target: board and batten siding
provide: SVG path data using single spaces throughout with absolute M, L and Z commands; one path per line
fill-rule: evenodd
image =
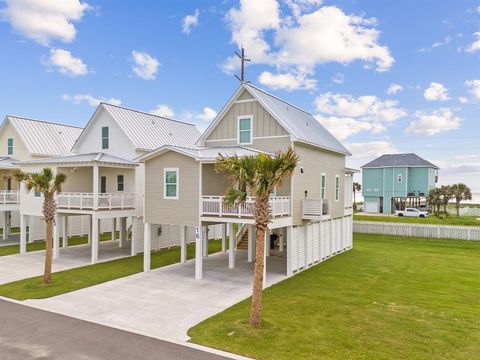
M 224 174 L 219 174 L 215 172 L 214 168 L 215 164 L 202 164 L 202 195 L 214 195 L 221 196 L 225 195 L 230 185 L 227 180 Z
M 26 146 L 17 132 L 10 122 L 7 122 L 4 129 L 0 135 L 0 156 L 7 156 L 13 158 L 17 160 L 28 160 L 32 159 L 32 156 L 28 150 Z M 13 154 L 9 155 L 7 148 L 8 144 L 7 139 L 12 137 L 13 141 Z
M 330 200 L 331 210 L 331 218 L 343 217 L 344 213 L 344 199 L 345 193 L 344 189 L 345 177 L 345 156 L 317 148 L 306 145 L 295 143 L 294 149 L 299 158 L 299 162 L 292 177 L 293 185 L 293 207 L 292 212 L 294 225 L 302 224 L 302 200 L 305 199 L 305 191 L 308 191 L 307 199 L 320 199 L 321 177 L 322 172 L 326 175 L 326 199 Z M 335 176 L 339 175 L 339 200 L 335 202 Z M 303 173 L 300 172 L 303 167 Z
M 169 151 L 163 154 L 145 162 L 145 211 L 144 215 L 146 223 L 161 224 L 180 224 L 185 225 L 198 226 L 199 218 L 199 163 L 192 158 L 173 151 Z M 164 168 L 179 168 L 178 183 L 178 199 L 164 199 Z

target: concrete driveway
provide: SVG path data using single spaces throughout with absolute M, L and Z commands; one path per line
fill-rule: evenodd
M 228 269 L 228 253 L 211 255 L 203 261 L 204 271 L 204 280 L 194 280 L 194 261 L 173 265 L 155 270 L 148 273 L 142 273 L 48 299 L 24 301 L 27 305 L 85 320 L 161 339 L 182 342 L 188 340 L 187 332 L 190 327 L 218 313 L 251 295 L 252 285 L 253 264 L 247 262 L 245 251 L 238 251 L 236 258 L 236 269 Z M 270 256 L 267 260 L 267 286 L 271 285 L 285 279 L 285 258 Z
M 4 256 L 0 257 L 0 284 L 6 283 L 36 276 L 42 275 L 44 270 L 44 251 L 36 251 L 23 254 L 19 254 Z M 82 266 L 89 265 L 90 261 L 91 249 L 90 245 L 78 245 L 65 248 L 61 248 L 59 258 L 53 260 L 53 270 L 54 272 Z M 129 243 L 122 248 L 119 248 L 118 241 L 103 241 L 99 243 L 99 261 L 106 261 L 131 255 Z

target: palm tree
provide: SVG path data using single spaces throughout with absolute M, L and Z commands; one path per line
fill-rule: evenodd
M 428 204 L 430 204 L 431 205 L 434 212 L 437 217 L 439 216 L 441 201 L 442 203 L 442 194 L 440 188 L 435 188 L 431 190 L 430 189 L 428 196 Z
M 453 195 L 452 189 L 451 186 L 446 185 L 442 185 L 440 189 L 442 196 L 442 200 L 441 202 L 444 208 L 445 216 L 446 217 L 450 216 L 448 215 L 447 206 L 450 200 L 452 199 Z
M 453 198 L 455 198 L 456 207 L 456 211 L 457 217 L 460 217 L 460 213 L 459 210 L 460 206 L 460 202 L 463 200 L 471 200 L 472 198 L 472 194 L 470 188 L 466 185 L 462 183 L 458 183 L 451 186 L 452 191 L 453 195 Z
M 35 173 L 29 173 L 18 171 L 15 174 L 15 178 L 19 181 L 23 182 L 27 191 L 31 191 L 33 190 L 42 194 L 44 198 L 42 209 L 46 224 L 46 245 L 45 266 L 43 279 L 43 283 L 47 284 L 51 284 L 52 256 L 52 240 L 53 226 L 55 221 L 56 209 L 55 194 L 61 191 L 61 187 L 66 179 L 66 175 L 62 173 L 54 174 L 50 168 L 44 168 L 41 172 Z
M 232 186 L 227 192 L 225 199 L 227 206 L 236 206 L 246 200 L 247 194 L 255 197 L 254 215 L 256 231 L 256 247 L 252 300 L 250 318 L 250 324 L 255 327 L 259 327 L 261 323 L 263 276 L 264 269 L 265 233 L 272 218 L 269 198 L 274 189 L 282 184 L 283 179 L 292 174 L 298 162 L 298 157 L 290 147 L 286 152 L 277 152 L 274 156 L 262 153 L 254 156 L 248 156 L 240 158 L 236 155 L 229 157 L 219 155 L 215 167 L 216 173 L 224 173 Z
M 355 211 L 357 210 L 356 197 L 356 193 L 357 191 L 361 191 L 361 184 L 360 184 L 357 182 L 353 182 L 353 198 L 354 196 L 353 203 L 353 210 Z

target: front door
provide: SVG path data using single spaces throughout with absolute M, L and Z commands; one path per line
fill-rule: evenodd
M 7 179 L 7 190 L 10 191 L 12 190 L 12 178 L 10 177 L 8 178 Z
M 106 176 L 101 176 L 100 192 L 103 194 L 104 193 L 106 193 Z

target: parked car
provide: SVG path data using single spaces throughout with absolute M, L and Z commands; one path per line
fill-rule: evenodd
M 402 216 L 409 217 L 416 217 L 425 218 L 429 216 L 429 213 L 426 211 L 422 211 L 418 209 L 414 208 L 407 208 L 404 210 L 399 210 L 395 211 L 394 215 L 402 217 Z

